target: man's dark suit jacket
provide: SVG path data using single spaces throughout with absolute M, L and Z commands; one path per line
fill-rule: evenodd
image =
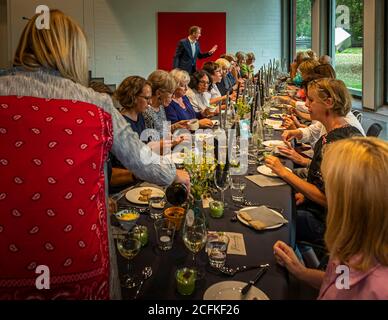
M 212 54 L 208 52 L 206 53 L 201 53 L 199 44 L 198 40 L 195 44 L 196 48 L 194 58 L 193 56 L 190 42 L 188 38 L 180 40 L 177 46 L 176 51 L 174 58 L 173 65 L 174 68 L 178 68 L 182 70 L 186 70 L 190 75 L 196 71 L 196 62 L 197 58 L 200 59 L 206 58 L 211 56 Z

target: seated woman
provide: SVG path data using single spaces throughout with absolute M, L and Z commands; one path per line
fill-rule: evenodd
M 186 95 L 187 90 L 190 80 L 190 76 L 186 71 L 178 69 L 173 69 L 170 73 L 174 78 L 178 85 L 175 91 L 171 102 L 164 112 L 166 112 L 167 120 L 171 121 L 172 124 L 179 122 L 187 121 L 193 119 L 199 119 L 199 124 L 201 128 L 208 128 L 213 126 L 212 120 L 205 118 L 208 114 L 207 110 L 200 112 L 196 112 L 190 102 L 190 101 Z
M 298 279 L 307 283 L 316 288 L 321 288 L 318 299 L 331 300 L 388 299 L 387 283 L 388 279 L 388 144 L 376 138 L 353 138 L 339 141 L 332 144 L 325 150 L 321 169 L 325 183 L 325 189 L 328 207 L 327 220 L 327 228 L 325 234 L 325 243 L 330 255 L 330 259 L 326 272 L 308 268 L 301 264 L 291 247 L 281 241 L 274 244 L 274 253 L 276 260 Z M 343 266 L 339 274 L 338 266 Z M 343 284 L 338 288 L 338 283 Z
M 313 158 L 309 167 L 307 182 L 286 169 L 277 157 L 268 157 L 265 161 L 267 166 L 280 177 L 294 187 L 299 193 L 296 194 L 296 205 L 304 205 L 297 210 L 296 227 L 296 239 L 312 242 L 319 242 L 323 239 L 323 235 L 325 230 L 326 208 L 327 204 L 321 172 L 322 153 L 325 146 L 335 141 L 354 136 L 361 136 L 359 130 L 349 125 L 344 118 L 351 108 L 351 97 L 343 81 L 332 79 L 319 79 L 309 83 L 307 93 L 307 99 L 306 103 L 310 111 L 312 119 L 320 121 L 326 128 L 327 134 L 321 137 L 315 146 Z
M 219 90 L 217 86 L 217 84 L 221 82 L 222 78 L 222 72 L 220 67 L 217 63 L 213 62 L 207 62 L 203 65 L 202 69 L 210 74 L 212 83 L 210 86 L 210 91 L 209 89 L 210 97 L 209 104 L 215 104 L 225 102 L 227 98 L 227 95 L 222 95 Z M 234 95 L 231 95 L 231 99 L 234 99 Z
M 255 73 L 254 71 L 254 67 L 253 63 L 255 62 L 255 56 L 253 52 L 250 52 L 246 54 L 246 58 L 245 63 L 241 65 L 241 76 L 246 79 L 252 79 Z
M 143 78 L 139 76 L 130 76 L 125 79 L 119 86 L 115 92 L 114 97 L 119 103 L 121 107 L 121 113 L 125 119 L 130 125 L 133 131 L 137 133 L 139 137 L 146 128 L 145 120 L 143 116 L 143 112 L 147 109 L 148 103 L 152 98 L 152 92 L 151 83 Z
M 310 58 L 306 52 L 301 51 L 297 52 L 296 57 L 293 62 L 290 66 L 290 78 L 293 79 L 293 82 L 298 85 L 301 85 L 302 81 L 300 81 L 299 77 L 299 75 L 297 79 L 294 78 L 297 76 L 297 71 L 301 63 L 306 60 Z
M 220 58 L 223 58 L 227 60 L 230 64 L 230 69 L 227 75 L 227 76 L 232 84 L 233 88 L 233 90 L 236 90 L 238 86 L 238 82 L 242 83 L 245 81 L 241 78 L 240 73 L 240 68 L 237 64 L 237 60 L 235 56 L 232 54 L 225 54 L 220 56 Z
M 210 107 L 210 96 L 209 91 L 212 84 L 211 75 L 210 77 L 209 73 L 203 70 L 197 70 L 191 77 L 189 84 L 189 88 L 186 94 L 189 99 L 191 104 L 196 112 L 202 112 Z
M 110 216 L 107 211 L 107 193 L 105 188 L 107 156 L 110 150 L 127 167 L 143 180 L 162 185 L 170 185 L 174 180 L 190 185 L 188 173 L 178 170 L 168 157 L 159 157 L 158 162 L 146 162 L 143 154 L 152 154 L 148 146 L 143 144 L 114 106 L 108 95 L 100 94 L 88 88 L 88 54 L 86 37 L 80 26 L 69 17 L 57 10 L 50 10 L 50 29 L 39 28 L 39 13 L 32 17 L 27 23 L 21 35 L 13 63 L 15 68 L 0 77 L 0 115 L 2 131 L 0 138 L 2 161 L 0 168 L 1 186 L 1 213 L 0 251 L 1 261 L 0 284 L 0 300 L 9 299 L 73 299 L 77 300 L 96 299 L 119 299 L 121 293 L 115 254 L 115 246 L 110 227 Z M 50 267 L 50 290 L 38 290 L 36 286 L 36 268 L 40 263 Z
M 220 66 L 222 74 L 222 80 L 218 83 L 216 84 L 221 94 L 222 95 L 226 95 L 227 93 L 232 94 L 233 92 L 233 86 L 235 85 L 236 81 L 230 72 L 231 68 L 231 65 L 228 60 L 221 58 L 220 58 L 216 60 L 216 63 Z
M 156 70 L 149 75 L 148 80 L 152 87 L 152 99 L 150 99 L 150 104 L 144 112 L 145 123 L 147 128 L 156 130 L 159 134 L 159 139 L 168 138 L 173 131 L 182 128 L 186 128 L 187 121 L 177 122 L 170 127 L 167 120 L 165 110 L 172 101 L 172 96 L 175 91 L 177 85 L 172 75 L 163 70 Z M 174 143 L 180 143 L 178 141 Z

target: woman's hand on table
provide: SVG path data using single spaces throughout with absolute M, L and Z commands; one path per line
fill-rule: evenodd
M 293 139 L 295 138 L 297 139 L 301 139 L 303 138 L 303 134 L 301 130 L 295 129 L 297 130 L 288 130 L 284 131 L 282 135 L 282 139 L 284 142 L 288 142 Z
M 182 129 L 188 129 L 188 124 L 189 120 L 182 120 L 180 121 L 175 123 L 171 126 L 172 128 L 173 133 L 175 130 Z
M 279 146 L 278 149 L 282 154 L 284 156 L 288 158 L 294 162 L 294 163 L 307 167 L 309 163 L 309 160 L 304 157 L 297 152 L 292 148 L 290 148 Z
M 273 156 L 269 156 L 265 158 L 265 165 L 268 167 L 276 174 L 280 177 L 283 178 L 289 172 L 286 168 L 280 161 L 279 158 Z
M 206 118 L 199 120 L 199 126 L 202 128 L 211 128 L 213 127 L 213 123 L 212 120 L 208 119 L 209 118 Z
M 304 203 L 305 199 L 305 196 L 301 193 L 296 193 L 295 196 L 296 205 L 298 206 Z
M 300 261 L 292 248 L 282 241 L 278 241 L 273 245 L 274 255 L 277 263 L 286 268 L 287 270 L 298 278 L 301 278 L 303 274 L 308 270 Z

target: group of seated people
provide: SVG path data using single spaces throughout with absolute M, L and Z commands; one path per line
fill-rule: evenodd
M 388 292 L 382 282 L 388 279 L 388 241 L 387 216 L 388 208 L 387 155 L 388 147 L 386 143 L 375 138 L 364 138 L 365 134 L 361 125 L 351 111 L 352 99 L 343 81 L 337 80 L 335 72 L 330 64 L 319 62 L 315 54 L 298 53 L 295 64 L 299 61 L 297 73 L 288 89 L 297 89 L 294 96 L 291 90 L 291 97 L 274 97 L 288 104 L 291 115 L 285 118 L 283 125 L 287 128 L 281 136 L 288 147 L 279 147 L 279 152 L 284 156 L 290 158 L 298 167 L 306 168 L 303 172 L 298 169 L 293 172 L 288 171 L 277 157 L 271 156 L 265 160 L 267 166 L 296 190 L 295 199 L 297 207 L 296 222 L 295 220 L 297 249 L 299 258 L 306 244 L 329 250 L 325 253 L 330 256 L 325 275 L 323 271 L 308 268 L 302 264 L 292 248 L 282 242 L 277 242 L 274 246 L 274 253 L 279 263 L 283 265 L 298 278 L 320 289 L 319 299 L 388 299 Z M 350 270 L 348 282 L 352 285 L 343 290 L 336 286 L 336 267 L 340 265 L 346 265 Z M 312 160 L 298 152 L 289 144 L 293 140 L 310 144 L 314 150 Z
M 117 187 L 139 180 L 165 186 L 177 182 L 190 186 L 190 177 L 186 171 L 177 169 L 169 157 L 160 156 L 157 161 L 149 161 L 161 145 L 171 147 L 185 139 L 178 136 L 171 138 L 175 131 L 187 127 L 189 119 L 199 119 L 201 128 L 212 127 L 211 117 L 221 110 L 209 108 L 212 104 L 222 105 L 228 95 L 232 97 L 238 84 L 254 75 L 253 54 L 226 55 L 214 62 L 208 62 L 190 78 L 186 72 L 180 70 L 152 72 L 147 79 L 134 75 L 125 79 L 114 93 L 97 83 L 88 84 L 87 43 L 84 33 L 77 23 L 58 10 L 50 10 L 50 30 L 37 28 L 37 14 L 28 22 L 21 36 L 14 60 L 14 67 L 0 77 L 0 177 L 0 203 L 2 214 L 0 225 L 0 253 L 3 262 L 0 277 L 0 299 L 120 299 L 119 279 L 107 205 L 107 160 L 112 166 L 112 180 Z M 343 82 L 326 75 L 304 83 L 305 117 L 314 123 L 301 125 L 296 111 L 286 124 L 293 128 L 284 132 L 283 137 L 285 141 L 295 138 L 314 144 L 314 158 L 303 162 L 292 148 L 283 149 L 284 154 L 308 168 L 307 181 L 286 170 L 277 157 L 268 157 L 265 164 L 297 190 L 296 201 L 299 207 L 296 224 L 297 239 L 313 242 L 324 240 L 331 258 L 326 274 L 304 267 L 287 244 L 279 242 L 274 245 L 275 259 L 298 278 L 321 288 L 320 298 L 388 298 L 384 285 L 388 277 L 388 148 L 386 143 L 378 139 L 364 138 L 362 130 L 347 120 L 351 107 L 351 98 Z M 342 291 L 335 287 L 335 267 L 341 264 L 350 266 L 350 289 Z M 50 269 L 50 290 L 38 290 L 35 285 L 37 267 L 42 265 Z M 303 77 L 312 70 L 319 75 L 318 64 L 307 59 L 298 67 Z M 152 137 L 141 140 L 144 129 L 153 129 Z M 163 125 L 165 120 L 172 121 L 170 126 Z
M 123 80 L 114 93 L 105 84 L 92 81 L 89 86 L 98 92 L 108 94 L 123 117 L 142 141 L 147 143 L 155 152 L 173 147 L 183 141 L 184 137 L 179 135 L 179 129 L 189 129 L 188 124 L 190 120 L 198 119 L 199 128 L 213 128 L 213 122 L 209 119 L 218 114 L 221 108 L 225 108 L 225 102 L 228 96 L 232 99 L 236 97 L 237 84 L 239 80 L 243 88 L 244 79 L 237 74 L 237 80 L 232 73 L 233 63 L 236 59 L 232 54 L 225 55 L 214 62 L 206 62 L 201 70 L 197 71 L 190 76 L 185 70 L 175 69 L 169 72 L 162 70 L 157 70 L 151 73 L 147 79 L 140 76 L 130 76 Z M 111 153 L 109 161 L 111 168 L 110 193 L 116 193 L 138 182 L 135 174 L 126 169 L 124 165 Z M 150 135 L 148 129 L 152 129 L 154 134 Z

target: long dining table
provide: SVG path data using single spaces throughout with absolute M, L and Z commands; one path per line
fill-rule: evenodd
M 226 265 L 235 267 L 244 265 L 248 266 L 266 264 L 270 265 L 269 269 L 256 285 L 261 290 L 271 299 L 279 300 L 290 298 L 290 282 L 288 272 L 282 267 L 277 264 L 273 252 L 273 246 L 278 239 L 290 244 L 294 244 L 293 217 L 295 213 L 295 206 L 292 188 L 287 184 L 279 186 L 261 187 L 244 177 L 257 174 L 257 164 L 251 164 L 243 178 L 246 183 L 245 198 L 249 201 L 283 209 L 282 215 L 289 221 L 277 229 L 258 231 L 245 225 L 236 219 L 231 219 L 235 216 L 235 212 L 241 208 L 232 201 L 230 190 L 225 191 L 225 201 L 227 205 L 222 218 L 212 218 L 209 213 L 209 209 L 202 209 L 208 221 L 208 230 L 239 233 L 243 235 L 247 255 L 227 255 Z M 133 260 L 135 274 L 141 278 L 141 272 L 147 266 L 152 267 L 152 276 L 145 281 L 137 298 L 141 299 L 164 300 L 201 300 L 209 287 L 219 282 L 228 280 L 248 282 L 254 278 L 258 269 L 249 270 L 238 273 L 233 276 L 226 275 L 210 267 L 204 248 L 197 254 L 196 263 L 204 273 L 204 277 L 196 282 L 196 288 L 192 295 L 182 296 L 177 292 L 175 275 L 178 268 L 192 265 L 192 254 L 184 245 L 181 232 L 176 232 L 172 249 L 168 251 L 162 251 L 157 248 L 154 223 L 148 214 L 142 214 L 136 224 L 145 225 L 148 229 L 148 243 Z M 117 252 L 119 275 L 125 274 L 127 270 L 127 261 Z M 122 299 L 134 299 L 136 288 L 132 289 L 122 288 Z M 274 131 L 272 137 L 267 136 L 265 140 L 280 139 L 281 131 Z M 286 166 L 292 169 L 293 165 L 288 159 L 283 159 Z M 123 205 L 131 205 L 124 196 L 120 201 Z

